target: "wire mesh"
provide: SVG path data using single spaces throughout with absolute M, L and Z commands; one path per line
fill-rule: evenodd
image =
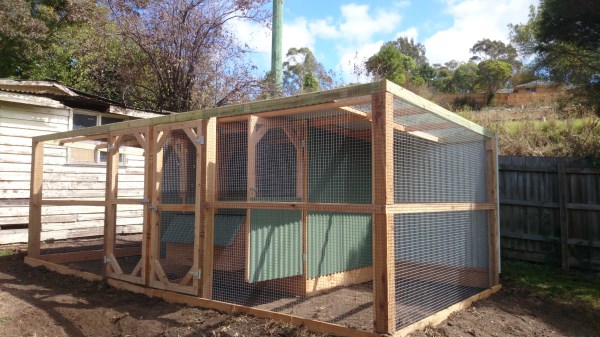
M 219 200 L 270 203 L 269 208 L 217 209 L 215 215 L 213 299 L 340 324 L 371 331 L 373 318 L 372 297 L 371 214 L 288 210 L 283 206 L 291 202 L 330 203 L 347 204 L 350 212 L 353 204 L 371 203 L 371 162 L 370 123 L 363 115 L 338 109 L 331 109 L 309 113 L 277 117 L 253 117 L 247 122 L 221 123 L 218 128 Z M 281 210 L 273 203 L 282 203 Z
M 163 284 L 173 284 L 185 287 L 191 286 L 194 261 L 194 244 L 197 239 L 195 221 L 195 213 L 188 210 L 159 210 L 158 228 L 153 234 L 158 238 L 155 256 L 157 262 L 152 265 L 155 277 Z M 160 170 L 161 174 L 159 200 L 159 205 L 188 205 L 192 207 L 196 200 L 196 169 L 199 164 L 197 156 L 197 150 L 196 146 L 188 134 L 182 129 L 176 129 L 169 132 L 162 149 L 162 157 Z M 191 128 L 195 132 L 199 132 L 198 128 Z
M 488 254 L 488 220 L 486 211 L 465 211 L 463 212 L 446 212 L 411 214 L 395 214 L 394 219 L 395 263 L 395 291 L 396 327 L 401 328 L 433 314 L 482 291 L 489 287 Z

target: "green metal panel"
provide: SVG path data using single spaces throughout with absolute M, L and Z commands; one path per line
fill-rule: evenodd
M 256 282 L 293 276 L 302 274 L 302 236 L 301 211 L 259 210 L 252 210 L 250 220 L 250 259 L 249 282 Z
M 372 219 L 370 214 L 336 213 L 317 212 L 319 213 L 308 213 L 308 278 L 312 278 L 363 267 L 372 265 Z
M 327 203 L 355 203 L 366 204 L 371 203 L 371 144 L 367 141 L 355 139 L 311 128 L 309 135 L 309 146 L 308 150 L 309 162 L 309 201 Z

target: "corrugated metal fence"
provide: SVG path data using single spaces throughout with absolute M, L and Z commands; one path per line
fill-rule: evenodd
M 499 194 L 501 206 L 501 245 L 503 257 L 560 265 L 565 269 L 572 267 L 593 270 L 600 270 L 600 160 L 578 158 L 515 157 L 499 157 Z

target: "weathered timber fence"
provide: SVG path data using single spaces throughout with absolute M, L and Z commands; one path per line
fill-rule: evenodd
M 499 182 L 501 241 L 501 249 L 503 257 L 560 265 L 566 270 L 573 267 L 591 270 L 600 270 L 600 164 L 589 159 L 578 158 L 519 157 L 499 157 Z

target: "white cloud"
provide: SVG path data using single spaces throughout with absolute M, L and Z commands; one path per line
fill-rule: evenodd
M 414 39 L 416 42 L 418 35 L 418 31 L 416 27 L 411 27 L 407 29 L 396 34 L 396 38 L 401 37 L 406 37 L 410 39 Z
M 453 59 L 464 62 L 470 58 L 469 49 L 479 40 L 486 38 L 508 42 L 507 24 L 512 23 L 527 22 L 529 10 L 528 9 L 531 4 L 537 4 L 538 0 L 442 0 L 447 6 L 446 10 L 454 19 L 453 27 L 437 32 L 424 41 L 430 63 L 443 63 Z
M 375 14 L 371 16 L 368 5 L 347 4 L 342 6 L 341 10 L 343 21 L 340 25 L 339 29 L 342 37 L 349 40 L 355 40 L 358 42 L 369 42 L 374 34 L 381 33 L 388 33 L 393 32 L 398 24 L 400 23 L 401 17 L 398 13 L 381 10 L 377 10 Z

